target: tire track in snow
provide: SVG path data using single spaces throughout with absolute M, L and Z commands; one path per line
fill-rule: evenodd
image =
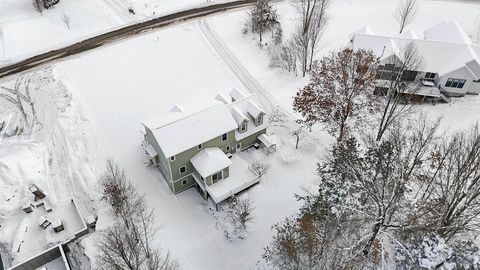
M 276 107 L 279 107 L 279 103 L 275 99 L 246 69 L 241 63 L 223 42 L 219 37 L 217 33 L 212 29 L 205 19 L 199 21 L 200 28 L 204 36 L 208 42 L 224 61 L 238 79 L 240 80 L 247 90 L 258 95 L 263 106 L 267 108 L 270 111 Z

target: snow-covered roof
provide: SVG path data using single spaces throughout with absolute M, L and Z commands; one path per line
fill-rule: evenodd
M 226 156 L 224 152 L 217 147 L 213 148 L 206 148 L 201 151 L 190 160 L 192 164 L 201 176 L 205 178 L 230 166 L 232 163 L 228 157 Z
M 243 98 L 247 97 L 247 94 L 240 90 L 236 88 L 233 88 L 230 93 L 231 98 L 236 101 L 237 100 L 239 100 Z
M 186 109 L 182 106 L 177 104 L 178 105 L 174 105 L 171 109 L 170 112 L 182 112 Z
M 241 111 L 236 107 L 234 105 L 230 111 L 235 120 L 239 126 L 245 121 L 247 121 L 250 119 L 245 115 L 244 115 L 242 111 Z
M 229 168 L 230 173 L 228 178 L 222 179 L 215 183 L 209 186 L 206 186 L 206 189 L 213 201 L 218 204 L 228 198 L 242 191 L 259 182 L 259 177 L 254 174 L 249 168 L 248 163 L 241 159 L 239 155 L 233 155 L 231 159 L 232 164 Z
M 238 126 L 225 104 L 217 103 L 211 106 L 195 112 L 189 112 L 185 111 L 179 112 L 171 112 L 156 119 L 144 122 L 143 125 L 152 130 L 154 136 L 166 157 L 170 157 L 185 151 L 196 146 L 237 128 Z
M 350 39 L 351 39 L 357 34 L 371 35 L 375 35 L 375 34 L 368 26 L 364 26 L 359 29 L 355 31 L 350 35 Z
M 262 124 L 258 126 L 256 126 L 253 120 L 261 113 L 265 114 L 265 111 L 258 105 L 258 101 L 256 95 L 251 94 L 227 105 L 227 107 L 239 125 L 246 120 L 247 122 L 247 130 L 244 132 L 238 132 L 238 130 L 235 131 L 235 137 L 238 141 L 242 139 L 266 128 L 268 123 L 264 120 Z
M 424 35 L 426 40 L 439 41 L 459 43 L 468 44 L 473 44 L 470 38 L 458 23 L 456 20 L 452 20 L 450 21 L 446 21 L 439 23 L 424 31 Z
M 276 145 L 276 140 L 273 136 L 269 136 L 265 134 L 262 134 L 258 136 L 258 138 L 265 146 L 269 148 Z
M 405 31 L 398 35 L 398 37 L 402 38 L 413 39 L 419 39 L 419 36 L 412 30 L 408 30 L 406 31 Z
M 265 111 L 262 109 L 255 103 L 251 100 L 249 100 L 247 106 L 247 111 L 251 116 L 255 118 L 259 116 L 261 113 L 265 114 Z
M 223 94 L 219 94 L 214 98 L 217 100 L 225 104 L 226 104 L 230 103 L 229 99 L 225 96 Z
M 393 55 L 398 55 L 402 49 L 412 43 L 423 58 L 421 71 L 432 72 L 438 73 L 441 76 L 458 69 L 473 61 L 478 63 L 478 54 L 480 51 L 479 45 L 475 45 L 464 42 L 463 43 L 455 42 L 450 42 L 426 39 L 419 39 L 405 36 L 401 37 L 394 37 L 375 35 L 359 34 L 355 34 L 352 40 L 352 45 L 353 49 L 360 49 L 371 50 L 374 54 L 383 59 Z M 473 72 L 477 72 L 475 68 L 476 63 L 471 64 Z M 435 26 L 429 33 L 435 33 Z M 454 27 L 460 27 L 455 22 Z M 480 73 L 476 73 L 476 77 L 480 76 Z

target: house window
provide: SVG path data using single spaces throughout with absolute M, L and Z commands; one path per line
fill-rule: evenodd
M 227 145 L 226 147 L 226 151 L 229 152 L 230 150 L 230 145 Z
M 227 140 L 228 138 L 228 134 L 226 133 L 221 136 L 221 141 L 223 142 Z
M 246 121 L 242 122 L 242 123 L 240 127 L 240 132 L 245 132 L 247 129 L 247 121 Z
M 187 181 L 189 180 L 185 179 L 183 180 L 182 181 L 182 186 L 184 186 L 189 182 Z
M 425 76 L 426 79 L 433 79 L 437 76 L 436 75 L 435 73 L 431 73 L 427 72 Z
M 263 124 L 263 115 L 261 114 L 259 114 L 256 119 L 256 122 L 257 126 Z
M 460 89 L 464 87 L 466 80 L 458 79 L 449 78 L 446 83 L 445 86 L 447 87 L 456 88 L 460 88 Z
M 171 156 L 170 159 L 170 161 L 174 161 L 175 160 L 175 156 Z
M 186 166 L 183 166 L 179 168 L 179 172 L 180 174 L 184 174 L 186 171 Z
M 401 68 L 399 67 L 395 67 L 395 65 L 391 64 L 387 64 L 385 65 L 380 65 L 377 70 L 377 79 L 384 80 L 396 80 L 400 74 L 401 72 Z
M 241 143 L 240 143 L 236 145 L 236 149 L 239 150 L 241 149 Z
M 221 171 L 219 172 L 218 172 L 212 175 L 212 181 L 213 183 L 217 182 L 217 181 L 222 179 L 222 171 Z
M 401 81 L 407 81 L 411 82 L 415 81 L 416 77 L 417 77 L 418 73 L 417 71 L 405 70 L 404 70 L 401 77 Z
M 202 149 L 203 147 L 202 143 L 201 145 L 200 143 L 197 147 L 198 150 Z

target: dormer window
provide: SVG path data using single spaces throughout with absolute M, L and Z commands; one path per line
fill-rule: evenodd
M 247 129 L 247 121 L 243 121 L 240 126 L 239 131 L 241 132 L 245 132 Z
M 263 125 L 263 114 L 259 114 L 256 118 L 255 121 L 257 126 L 261 125 L 262 123 Z

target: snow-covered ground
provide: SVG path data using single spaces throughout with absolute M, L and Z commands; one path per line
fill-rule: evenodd
M 204 0 L 62 0 L 53 9 L 45 10 L 42 15 L 36 12 L 33 8 L 31 0 L 0 0 L 0 67 L 46 51 L 62 47 L 125 25 L 170 13 L 179 10 L 186 9 L 215 2 L 225 2 L 229 0 L 208 1 Z M 64 15 L 70 19 L 69 26 L 64 22 Z M 135 14 L 129 12 L 130 7 L 134 10 Z
M 0 206 L 3 217 L 14 217 L 7 228 L 20 224 L 21 200 L 25 195 L 24 185 L 33 181 L 46 181 L 47 193 L 58 194 L 58 201 L 69 196 L 84 197 L 87 190 L 94 194 L 94 185 L 105 164 L 105 158 L 110 157 L 126 170 L 128 176 L 155 210 L 156 219 L 161 228 L 158 239 L 163 248 L 170 250 L 179 261 L 182 269 L 255 269 L 263 249 L 271 239 L 271 226 L 295 212 L 299 205 L 294 196 L 316 187 L 315 164 L 324 154 L 333 140 L 320 130 L 301 140 L 299 149 L 295 150 L 291 130 L 275 127 L 268 132 L 277 133 L 280 143 L 277 153 L 267 157 L 260 151 L 242 153 L 242 159 L 269 163 L 271 167 L 263 181 L 245 194 L 254 202 L 253 220 L 246 239 L 233 242 L 226 241 L 221 230 L 216 228 L 216 221 L 195 188 L 174 196 L 157 170 L 144 166 L 145 158 L 141 148 L 142 138 L 140 123 L 170 109 L 175 104 L 191 107 L 197 107 L 212 100 L 217 93 L 227 94 L 234 87 L 245 89 L 244 80 L 239 79 L 243 72 L 232 71 L 216 49 L 205 36 L 197 20 L 180 24 L 103 48 L 57 64 L 53 67 L 55 76 L 63 85 L 62 90 L 46 92 L 58 103 L 45 120 L 50 127 L 40 135 L 27 139 L 0 139 L 0 174 L 0 185 L 1 195 L 10 198 L 13 193 L 16 198 Z M 247 12 L 239 11 L 208 17 L 208 23 L 244 68 L 260 85 L 286 112 L 291 113 L 292 96 L 307 80 L 268 67 L 268 59 L 265 49 L 259 49 L 256 36 L 243 36 L 240 31 Z M 330 10 L 331 22 L 324 40 L 324 52 L 345 45 L 351 32 L 367 24 L 377 33 L 394 34 L 397 28 L 392 16 L 397 1 L 373 0 L 336 0 Z M 456 18 L 469 34 L 475 36 L 477 17 L 480 12 L 480 5 L 423 0 L 413 30 L 418 32 L 442 20 Z M 479 96 L 469 96 L 445 105 L 422 106 L 431 115 L 444 115 L 444 125 L 454 129 L 465 127 L 479 119 Z M 278 4 L 286 39 L 295 25 L 293 8 L 287 2 Z M 11 229 L 0 235 L 0 241 L 11 244 L 17 235 Z M 108 217 L 100 210 L 99 228 L 108 224 Z M 87 254 L 93 254 L 93 237 L 87 240 Z M 81 203 L 89 210 L 93 210 L 89 195 Z M 49 158 L 52 154 L 57 163 L 50 165 Z M 55 172 L 63 167 L 67 173 Z M 27 156 L 30 166 L 23 162 Z

